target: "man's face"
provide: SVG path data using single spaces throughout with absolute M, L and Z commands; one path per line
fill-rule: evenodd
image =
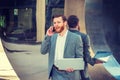
M 53 25 L 55 29 L 55 32 L 60 33 L 64 30 L 65 23 L 64 25 L 64 23 L 62 17 L 57 17 L 53 19 Z

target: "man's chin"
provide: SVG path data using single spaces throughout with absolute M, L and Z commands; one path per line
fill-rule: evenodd
M 54 31 L 57 33 L 61 33 L 63 30 L 63 29 L 59 29 Z
M 58 30 L 54 31 L 57 33 L 60 33 L 62 31 L 56 31 Z
M 59 33 L 61 32 L 55 31 L 55 33 Z

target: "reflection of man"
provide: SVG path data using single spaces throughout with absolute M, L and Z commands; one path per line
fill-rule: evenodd
M 0 38 L 3 38 L 4 36 L 5 31 L 5 27 L 0 26 Z
M 0 38 L 3 38 L 4 37 L 5 25 L 5 17 L 4 16 L 0 16 Z
M 78 16 L 72 15 L 68 17 L 68 22 L 69 30 L 72 32 L 77 34 L 81 36 L 83 43 L 83 52 L 84 56 L 85 66 L 84 70 L 81 70 L 80 73 L 82 77 L 82 80 L 90 80 L 89 76 L 88 75 L 88 64 L 86 63 L 92 64 L 90 65 L 94 65 L 96 63 L 103 63 L 101 61 L 94 59 L 96 58 L 91 58 L 89 50 L 90 46 L 90 41 L 87 35 L 83 33 L 82 34 L 79 30 L 80 28 L 79 23 L 79 19 L 76 17 Z
M 55 16 L 53 18 L 53 26 L 51 26 L 47 31 L 46 36 L 44 40 L 41 45 L 41 52 L 42 54 L 46 54 L 48 51 L 49 55 L 49 68 L 48 66 L 49 72 L 49 78 L 51 77 L 52 80 L 76 80 L 80 80 L 80 78 L 77 79 L 76 76 L 77 76 L 77 77 L 79 76 L 81 75 L 76 75 L 77 72 L 79 73 L 79 71 L 74 70 L 74 69 L 70 67 L 66 68 L 66 70 L 59 70 L 59 66 L 57 66 L 57 61 L 58 59 L 71 58 L 81 58 L 79 57 L 83 58 L 83 46 L 82 42 L 81 37 L 67 30 L 66 23 L 67 25 L 67 18 L 66 20 L 65 16 L 59 15 Z M 53 32 L 53 27 L 54 25 L 55 31 L 56 32 Z
M 4 31 L 3 27 L 0 27 L 0 38 L 2 38 L 4 33 Z

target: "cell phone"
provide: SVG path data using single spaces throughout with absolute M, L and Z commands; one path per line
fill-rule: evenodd
M 53 32 L 55 32 L 55 27 L 53 27 Z

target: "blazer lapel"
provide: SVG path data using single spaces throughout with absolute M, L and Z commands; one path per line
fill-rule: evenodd
M 70 37 L 70 32 L 68 31 L 65 44 L 64 50 L 64 54 L 66 49 L 66 48 L 69 42 L 71 35 Z
M 56 43 L 57 37 L 59 35 L 55 34 L 53 37 L 52 42 L 53 40 L 53 45 L 52 43 L 53 47 L 52 45 L 53 53 L 55 54 Z

